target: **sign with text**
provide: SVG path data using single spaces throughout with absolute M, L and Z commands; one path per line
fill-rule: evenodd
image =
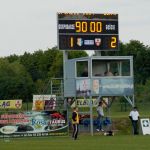
M 4 113 L 0 115 L 0 137 L 3 137 L 8 135 L 12 137 L 17 137 L 36 136 L 41 136 L 60 135 L 67 135 L 68 131 L 67 116 L 67 111 L 63 110 L 59 111 L 45 111 L 39 112 L 33 111 L 29 112 L 11 113 Z
M 89 107 L 90 105 L 90 103 L 93 107 L 97 107 L 98 103 L 97 99 L 91 99 L 93 100 L 89 99 L 75 99 L 77 100 L 73 103 L 76 103 L 76 106 L 79 107 Z M 73 105 L 74 107 L 74 104 Z
M 0 109 L 21 109 L 22 105 L 22 100 L 0 100 Z
M 57 16 L 58 20 L 57 23 L 58 41 L 58 45 L 60 50 L 110 50 L 118 50 L 119 35 L 118 28 L 118 14 L 104 14 L 84 13 L 58 13 Z

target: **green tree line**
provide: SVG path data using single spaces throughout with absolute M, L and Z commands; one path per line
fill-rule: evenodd
M 23 101 L 32 100 L 32 94 L 40 94 L 43 90 L 45 86 L 51 78 L 63 78 L 63 52 L 58 50 L 56 46 L 51 49 L 47 49 L 46 51 L 40 50 L 36 51 L 32 54 L 27 52 L 20 56 L 16 55 L 12 55 L 4 58 L 0 58 L 0 99 L 17 99 L 19 98 L 25 100 Z M 150 88 L 150 47 L 140 42 L 141 41 L 132 40 L 128 43 L 124 43 L 120 42 L 119 51 L 111 52 L 102 52 L 102 55 L 127 56 L 133 56 L 134 60 L 134 72 L 135 90 L 135 94 L 136 98 L 140 101 L 150 101 L 149 86 Z M 75 58 L 88 56 L 85 51 L 69 51 L 69 58 Z
M 23 99 L 24 103 L 26 101 L 32 100 L 32 95 L 35 94 L 41 94 L 47 85 L 48 81 L 52 78 L 63 78 L 63 52 L 58 50 L 55 46 L 54 48 L 46 50 L 46 51 L 39 50 L 31 54 L 26 52 L 22 55 L 21 56 L 13 55 L 4 58 L 0 58 L 0 99 Z M 84 51 L 71 51 L 67 54 L 70 55 L 67 57 L 72 58 L 83 57 L 88 56 L 86 52 Z

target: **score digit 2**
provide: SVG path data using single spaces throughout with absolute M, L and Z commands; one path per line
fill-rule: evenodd
M 110 44 L 111 48 L 116 48 L 117 44 L 116 46 L 117 42 L 117 38 L 115 37 L 111 37 L 111 43 Z

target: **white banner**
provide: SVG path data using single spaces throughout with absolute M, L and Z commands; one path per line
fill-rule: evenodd
M 140 119 L 142 131 L 143 135 L 145 135 L 150 134 L 150 122 L 149 118 L 143 118 L 145 119 Z

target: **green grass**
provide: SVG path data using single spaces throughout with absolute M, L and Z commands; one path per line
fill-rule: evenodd
M 3 150 L 145 150 L 149 149 L 150 145 L 150 137 L 148 136 L 144 136 L 140 135 L 136 136 L 130 135 L 117 135 L 109 137 L 108 136 L 98 135 L 93 136 L 87 135 L 89 136 L 83 135 L 79 135 L 79 137 L 80 139 L 75 141 L 70 138 L 71 137 L 55 137 L 37 138 L 33 138 L 11 139 L 9 140 L 11 141 L 7 142 L 2 139 L 0 139 L 0 149 Z

